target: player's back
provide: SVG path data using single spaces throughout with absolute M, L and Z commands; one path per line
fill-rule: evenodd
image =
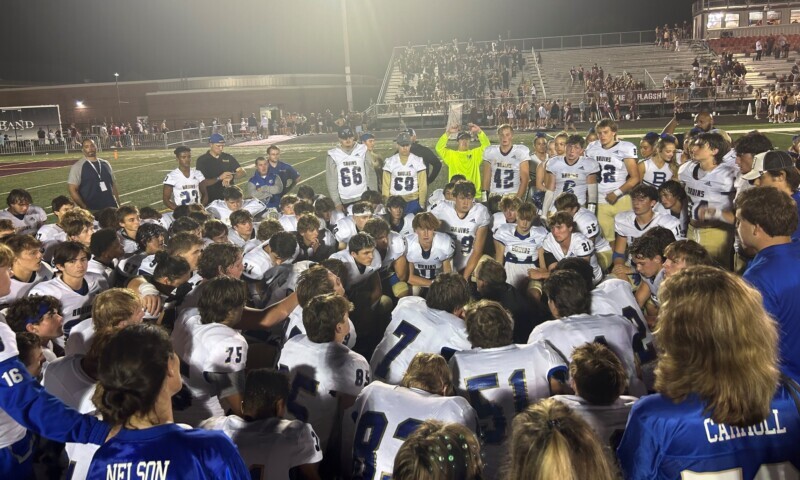
M 445 397 L 417 389 L 412 389 L 391 385 L 376 381 L 365 388 L 358 398 L 354 407 L 355 435 L 351 446 L 354 471 L 354 478 L 368 480 L 381 480 L 392 473 L 395 456 L 405 439 L 425 420 L 433 419 L 448 423 L 459 423 L 476 432 L 477 418 L 475 412 L 466 400 L 460 397 Z
M 363 357 L 344 346 L 335 342 L 315 343 L 305 335 L 299 335 L 290 339 L 283 347 L 279 363 L 279 369 L 289 373 L 292 392 L 287 403 L 287 409 L 290 416 L 295 419 L 310 423 L 319 437 L 324 452 L 334 425 L 340 398 L 345 395 L 356 396 L 370 381 L 369 365 Z
M 630 321 L 618 315 L 600 315 L 578 314 L 569 317 L 548 321 L 535 327 L 529 338 L 528 343 L 546 342 L 565 359 L 571 361 L 572 350 L 586 343 L 597 342 L 606 345 L 615 353 L 622 363 L 629 378 L 629 388 L 632 394 L 639 395 L 644 394 L 642 382 L 638 379 L 633 345 L 635 341 L 639 341 L 636 329 Z
M 318 438 L 310 425 L 297 420 L 288 420 L 275 417 L 259 420 L 247 421 L 235 414 L 223 417 L 213 417 L 203 422 L 199 427 L 208 430 L 221 430 L 234 442 L 241 456 L 254 478 L 264 478 L 263 475 L 268 472 L 267 478 L 288 480 L 290 469 L 301 465 L 316 463 L 322 461 L 322 453 Z
M 458 393 L 469 401 L 478 414 L 487 466 L 493 474 L 505 459 L 507 452 L 503 445 L 511 430 L 511 423 L 515 415 L 532 403 L 551 395 L 550 379 L 560 371 L 563 378 L 568 377 L 566 362 L 543 343 L 528 345 L 510 345 L 496 348 L 465 350 L 454 354 L 450 364 Z
M 383 339 L 376 348 L 370 361 L 373 377 L 394 385 L 399 384 L 408 366 L 415 355 L 420 352 L 441 354 L 448 360 L 454 351 L 470 349 L 471 345 L 467 337 L 466 327 L 463 320 L 448 312 L 429 308 L 422 297 L 404 297 L 399 301 L 392 314 L 392 319 L 385 332 Z
M 553 398 L 563 403 L 585 420 L 598 436 L 604 446 L 615 450 L 622 436 L 631 409 L 637 398 L 625 395 L 621 396 L 610 405 L 592 405 L 580 396 L 574 395 L 557 395 Z
M 634 326 L 644 349 L 639 349 L 636 353 L 641 363 L 647 363 L 656 359 L 656 354 L 653 335 L 630 287 L 630 283 L 624 280 L 613 278 L 608 278 L 592 289 L 592 306 L 591 311 L 592 315 L 619 315 L 629 320 Z

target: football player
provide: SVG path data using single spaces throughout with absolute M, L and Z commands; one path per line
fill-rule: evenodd
M 593 212 L 597 210 L 598 195 L 597 174 L 600 170 L 598 162 L 593 159 L 584 155 L 585 140 L 579 135 L 572 135 L 567 138 L 566 149 L 566 154 L 548 159 L 546 170 L 547 174 L 546 187 L 548 193 L 544 201 L 543 210 L 546 214 L 550 213 L 554 197 L 563 193 L 572 193 L 577 197 L 579 204 Z
M 431 212 L 442 222 L 442 227 L 455 241 L 456 250 L 453 256 L 453 267 L 467 279 L 470 278 L 483 252 L 489 228 L 490 216 L 486 207 L 474 201 L 475 195 L 475 185 L 470 182 L 463 182 L 455 185 L 453 192 L 455 199 L 453 206 L 443 202 L 437 205 Z
M 530 178 L 529 169 L 530 152 L 527 146 L 513 143 L 513 128 L 506 123 L 497 127 L 497 134 L 499 138 L 499 145 L 490 145 L 483 152 L 483 162 L 481 166 L 482 189 L 487 196 L 494 195 L 516 194 L 520 199 L 525 198 Z
M 174 210 L 178 205 L 195 204 L 205 205 L 207 201 L 206 185 L 216 183 L 216 179 L 208 182 L 200 171 L 191 167 L 191 148 L 184 146 L 179 146 L 173 151 L 179 167 L 168 173 L 163 182 L 162 201 L 167 208 Z
M 449 273 L 453 271 L 452 260 L 455 250 L 455 243 L 447 234 L 437 231 L 442 224 L 432 213 L 425 212 L 415 215 L 412 224 L 415 233 L 407 238 L 407 249 L 406 258 L 409 264 L 409 282 L 415 295 L 419 295 L 423 288 L 429 287 L 434 279 L 442 273 Z

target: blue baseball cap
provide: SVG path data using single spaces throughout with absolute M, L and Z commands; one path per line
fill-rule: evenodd
M 209 138 L 209 143 L 214 144 L 223 144 L 225 143 L 225 139 L 222 135 L 218 133 L 213 133 Z
M 368 132 L 366 132 L 361 135 L 360 140 L 362 143 L 370 139 L 374 139 L 375 137 L 372 133 Z

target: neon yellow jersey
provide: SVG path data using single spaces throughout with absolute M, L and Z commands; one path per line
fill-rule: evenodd
M 448 178 L 452 178 L 454 174 L 463 174 L 469 181 L 473 182 L 476 188 L 476 198 L 481 197 L 481 178 L 480 169 L 483 159 L 483 150 L 490 145 L 490 141 L 487 135 L 481 130 L 478 134 L 480 146 L 469 150 L 463 151 L 454 150 L 446 147 L 450 136 L 447 132 L 442 135 L 438 141 L 435 148 L 436 152 L 443 160 L 448 167 Z

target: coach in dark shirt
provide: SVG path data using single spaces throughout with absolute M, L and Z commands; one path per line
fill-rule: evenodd
M 197 168 L 203 175 L 207 179 L 217 179 L 216 183 L 207 186 L 207 200 L 209 203 L 215 200 L 223 199 L 223 192 L 224 188 L 235 184 L 235 178 L 244 176 L 245 172 L 236 159 L 231 155 L 223 152 L 224 142 L 224 138 L 221 134 L 215 133 L 210 136 L 209 141 L 209 150 L 197 159 Z
M 93 212 L 109 207 L 119 207 L 119 194 L 111 166 L 107 161 L 96 158 L 97 148 L 94 140 L 87 138 L 82 141 L 82 150 L 84 157 L 78 161 L 71 167 L 68 177 L 68 190 L 73 201 L 79 206 Z
M 440 171 L 442 166 L 441 160 L 439 158 L 432 150 L 418 143 L 415 130 L 413 128 L 409 128 L 405 131 L 411 136 L 412 143 L 410 152 L 422 158 L 424 163 L 428 169 L 427 176 L 427 182 L 429 186 L 434 182 Z
M 483 299 L 497 301 L 511 314 L 514 322 L 513 341 L 518 344 L 526 344 L 529 336 L 534 327 L 547 320 L 551 319 L 551 315 L 542 306 L 538 305 L 517 289 L 506 282 L 506 273 L 504 267 L 496 260 L 487 258 L 479 263 L 476 270 L 477 299 Z

